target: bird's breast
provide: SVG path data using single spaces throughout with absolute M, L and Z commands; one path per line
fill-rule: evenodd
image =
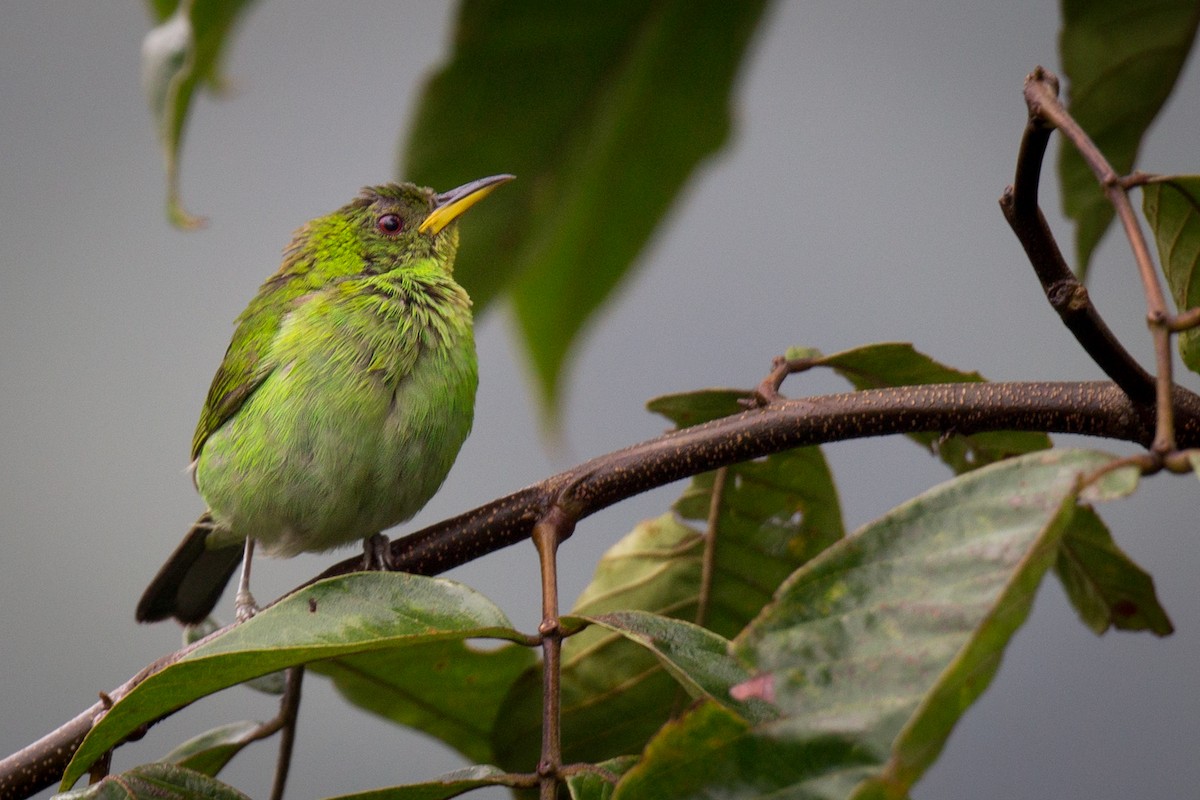
M 314 304 L 313 300 L 294 310 L 282 324 L 273 349 L 274 370 L 234 416 L 207 440 L 197 462 L 196 482 L 214 517 L 231 541 L 250 535 L 261 541 L 265 551 L 281 555 L 326 550 L 388 528 L 417 512 L 442 483 L 471 427 L 477 376 L 469 312 L 414 301 L 408 296 L 377 292 L 360 294 L 350 302 Z

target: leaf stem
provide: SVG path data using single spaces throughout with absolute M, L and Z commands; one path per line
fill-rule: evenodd
M 701 572 L 697 603 L 695 624 L 705 626 L 711 600 L 711 594 L 716 550 L 719 528 L 719 518 L 724 501 L 725 491 L 729 470 L 727 466 L 722 466 L 715 471 L 713 485 L 711 490 L 710 501 L 701 567 Z

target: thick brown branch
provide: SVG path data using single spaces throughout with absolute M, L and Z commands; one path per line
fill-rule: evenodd
M 924 431 L 951 431 L 964 434 L 993 430 L 1029 430 L 1090 435 L 1150 445 L 1154 432 L 1153 411 L 1131 401 L 1122 389 L 1108 382 L 1077 383 L 987 383 L 939 384 L 864 391 L 776 402 L 723 419 L 667 434 L 598 458 L 478 508 L 392 542 L 392 555 L 396 568 L 419 574 L 434 575 L 529 537 L 536 522 L 557 502 L 575 519 L 580 519 L 630 496 L 682 478 L 796 447 L 867 437 Z M 0 800 L 24 798 L 56 781 L 102 707 L 99 703 L 41 740 L 0 761 Z M 1174 396 L 1180 447 L 1200 447 L 1200 397 L 1179 388 Z M 156 661 L 111 693 L 118 701 L 142 681 L 177 660 L 200 643 Z M 334 565 L 316 579 L 359 571 L 363 559 L 359 555 Z
M 393 541 L 392 556 L 400 570 L 422 574 L 436 574 L 527 538 L 533 525 L 565 485 L 575 484 L 571 496 L 578 504 L 579 520 L 620 500 L 679 479 L 793 447 L 867 437 L 925 431 L 950 431 L 966 434 L 990 430 L 1030 430 L 1083 434 L 1151 444 L 1154 428 L 1153 409 L 1132 402 L 1120 388 L 1108 382 L 1056 383 L 939 384 L 871 390 L 776 402 L 768 406 L 665 435 L 598 458 L 474 510 Z M 1180 446 L 1200 444 L 1200 397 L 1178 388 L 1175 405 L 1181 423 Z M 357 570 L 360 559 L 347 559 L 323 572 L 319 579 Z

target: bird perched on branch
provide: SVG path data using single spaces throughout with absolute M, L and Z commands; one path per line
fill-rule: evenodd
M 404 183 L 367 188 L 351 203 L 298 229 L 278 271 L 266 281 L 240 317 L 234 336 L 212 383 L 192 443 L 193 480 L 208 507 L 147 588 L 136 609 L 139 622 L 173 617 L 186 624 L 198 623 L 210 613 L 240 561 L 243 565 L 235 613 L 244 620 L 257 610 L 248 587 L 254 545 L 275 557 L 323 551 L 363 539 L 367 568 L 387 566 L 387 541 L 380 532 L 416 514 L 440 487 L 472 425 L 477 372 L 469 297 L 453 278 L 458 216 L 513 176 L 497 174 L 442 193 Z

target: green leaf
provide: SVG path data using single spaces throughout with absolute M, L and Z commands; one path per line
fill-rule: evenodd
M 151 11 L 158 24 L 143 40 L 141 62 L 142 84 L 155 119 L 156 128 L 165 163 L 167 182 L 167 214 L 172 223 L 182 228 L 192 228 L 204 223 L 203 218 L 193 216 L 183 209 L 179 191 L 179 159 L 187 120 L 196 87 L 202 83 L 217 91 L 221 88 L 220 65 L 222 53 L 240 14 L 251 4 L 250 0 L 152 0 Z
M 279 696 L 284 693 L 286 686 L 286 670 L 261 676 L 247 681 L 241 685 L 270 696 Z M 215 632 L 226 625 L 210 615 L 198 624 L 184 626 L 182 630 L 182 638 L 184 646 L 192 644 Z
M 631 269 L 633 262 L 700 162 L 720 148 L 729 137 L 731 86 L 766 3 L 760 0 L 731 3 L 720 0 L 613 0 L 603 3 L 563 3 L 550 0 L 516 3 L 477 0 L 461 5 L 451 61 L 426 86 L 407 145 L 402 173 L 412 180 L 441 189 L 500 171 L 518 175 L 505 200 L 475 209 L 456 263 L 456 275 L 481 309 L 509 289 L 546 408 L 554 418 L 564 362 L 580 330 Z
M 443 639 L 491 638 L 523 640 L 496 606 L 472 589 L 448 580 L 398 573 L 357 573 L 314 583 L 196 648 L 174 663 L 143 681 L 119 702 L 91 729 L 64 774 L 63 788 L 69 788 L 97 758 L 139 726 L 209 694 L 257 676 L 317 660 L 391 649 Z
M 617 633 L 653 654 L 672 677 L 684 687 L 693 699 L 707 699 L 729 707 L 748 719 L 759 721 L 775 717 L 771 707 L 757 698 L 742 701 L 731 696 L 730 689 L 749 680 L 751 673 L 731 652 L 729 640 L 698 625 L 642 611 L 627 611 L 580 618 Z M 564 621 L 573 619 L 565 616 Z
M 75 791 L 61 793 L 54 796 L 55 800 L 248 800 L 245 794 L 204 774 L 174 764 L 152 763 L 139 766 L 117 775 L 109 775 L 96 783 Z
M 1027 616 L 1040 581 L 1057 554 L 1061 537 L 1075 513 L 1078 477 L 1110 462 L 1112 457 L 1095 452 L 1055 450 L 1004 461 L 958 477 L 902 505 L 832 547 L 797 571 L 780 589 L 776 600 L 734 641 L 735 652 L 756 666 L 756 677 L 735 689 L 738 698 L 760 697 L 778 707 L 779 719 L 753 724 L 710 702 L 665 727 L 646 748 L 642 762 L 621 781 L 615 797 L 903 797 L 937 756 L 956 721 L 990 682 L 1008 642 Z M 1112 480 L 1090 491 L 1099 499 L 1109 498 L 1130 485 Z
M 845 798 L 849 792 L 821 791 L 820 781 L 823 774 L 863 759 L 855 753 L 851 744 L 831 737 L 824 741 L 800 743 L 755 735 L 750 724 L 730 710 L 705 702 L 680 719 L 668 723 L 647 746 L 642 761 L 626 773 L 612 796 L 614 800 L 650 798 L 657 800 L 710 797 L 723 799 L 794 797 L 806 800 L 818 798 Z M 803 790 L 783 793 L 780 788 L 803 785 Z
M 594 772 L 580 772 L 568 777 L 566 783 L 572 800 L 610 800 L 615 789 L 615 780 L 609 780 L 605 777 Z M 599 763 L 595 766 L 605 771 L 616 780 L 631 768 L 639 759 L 635 756 L 622 756 Z
M 716 518 L 715 573 L 734 573 L 714 582 L 710 607 L 702 614 L 707 627 L 727 637 L 736 634 L 756 613 L 766 599 L 790 572 L 845 535 L 834 478 L 819 447 L 803 447 L 728 467 Z M 711 389 L 656 398 L 647 403 L 649 410 L 663 415 L 682 428 L 741 412 L 738 401 L 748 393 L 730 389 Z M 708 523 L 717 473 L 697 475 L 675 504 L 675 511 L 684 519 Z M 762 587 L 759 593 L 746 593 L 746 583 Z
M 479 650 L 460 640 L 425 642 L 401 649 L 370 652 L 312 664 L 311 670 L 330 677 L 339 691 L 353 704 L 396 722 L 425 732 L 453 747 L 471 760 L 481 762 L 494 760 L 489 741 L 502 703 L 515 680 L 536 662 L 536 655 L 529 647 L 509 645 L 492 650 Z
M 740 631 L 771 598 L 776 588 L 794 569 L 843 535 L 840 508 L 830 472 L 819 448 L 801 448 L 728 468 L 716 522 L 711 589 L 703 618 L 705 627 L 726 638 Z M 594 626 L 563 642 L 562 713 L 564 759 L 591 762 L 637 751 L 677 708 L 681 695 L 654 655 L 611 631 Z M 597 566 L 593 580 L 580 596 L 572 613 L 593 617 L 613 612 L 642 610 L 689 621 L 697 620 L 706 536 L 671 514 L 643 522 L 608 551 Z M 540 670 L 530 670 L 514 686 L 501 714 L 507 724 L 496 732 L 496 762 L 517 770 L 537 757 L 541 687 Z M 712 390 L 653 400 L 650 407 L 687 425 L 735 412 L 740 391 Z M 706 518 L 711 506 L 713 474 L 696 477 L 675 506 L 679 516 Z
M 795 356 L 790 350 L 787 356 L 812 358 L 815 366 L 824 366 L 832 368 L 859 390 L 929 384 L 986 382 L 978 372 L 964 372 L 943 364 L 916 350 L 911 344 L 894 342 L 873 344 L 825 356 L 807 348 Z M 990 431 L 968 435 L 958 432 L 937 433 L 923 432 L 908 434 L 909 438 L 928 449 L 959 474 L 999 460 L 1051 447 L 1051 441 L 1045 433 L 1020 431 Z
M 751 391 L 731 388 L 711 388 L 689 392 L 665 395 L 653 398 L 646 403 L 647 409 L 668 419 L 678 428 L 686 428 L 745 411 L 738 401 L 750 397 Z
M 1099 635 L 1114 627 L 1120 630 L 1140 631 L 1147 630 L 1159 636 L 1169 636 L 1174 629 L 1156 594 L 1152 577 L 1131 560 L 1116 544 L 1104 523 L 1090 508 L 1084 507 L 1078 510 L 1066 532 L 1055 565 L 1055 570 L 1076 610 L 1086 625 Z
M 233 757 L 254 740 L 254 736 L 261 727 L 261 723 L 254 721 L 239 721 L 215 728 L 191 739 L 178 746 L 160 760 L 163 762 L 170 763 L 212 776 L 217 775 Z
M 1178 176 L 1143 186 L 1143 212 L 1154 234 L 1162 268 L 1171 294 L 1178 310 L 1183 311 L 1200 306 L 1200 176 Z M 1183 363 L 1194 372 L 1200 372 L 1200 331 L 1192 329 L 1179 334 L 1179 347 Z
M 1200 4 L 1193 0 L 1150 0 L 1132 5 L 1124 0 L 1062 0 L 1063 24 L 1059 42 L 1063 72 L 1069 83 L 1069 112 L 1102 152 L 1118 175 L 1131 173 L 1143 137 L 1171 92 L 1192 46 L 1200 19 Z M 1092 253 L 1112 221 L 1114 212 L 1095 176 L 1076 149 L 1063 138 L 1058 164 L 1065 214 L 1076 222 L 1075 240 L 1080 278 L 1085 278 Z
M 521 785 L 524 777 L 506 773 L 490 765 L 477 765 L 454 771 L 428 782 L 383 788 L 329 798 L 329 800 L 441 800 L 458 796 L 471 790 L 488 786 L 508 786 L 512 787 Z

